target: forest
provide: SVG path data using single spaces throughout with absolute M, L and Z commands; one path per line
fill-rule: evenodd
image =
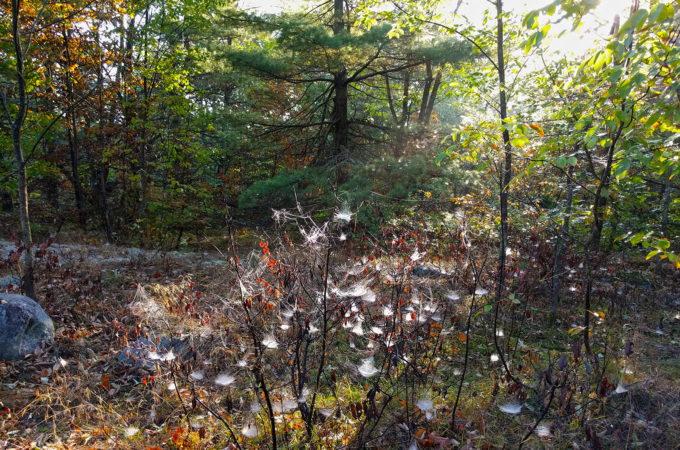
M 316 449 L 679 448 L 680 438 L 680 6 L 675 0 L 293 0 L 0 0 L 0 448 L 311 448 Z

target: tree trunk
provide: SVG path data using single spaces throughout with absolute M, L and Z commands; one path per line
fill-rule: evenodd
M 344 27 L 344 0 L 334 0 L 334 17 L 332 30 L 333 30 L 334 35 L 338 35 L 343 31 Z
M 503 129 L 502 136 L 504 147 L 504 161 L 499 185 L 500 193 L 500 238 L 498 260 L 498 277 L 496 289 L 496 299 L 499 303 L 504 292 L 505 277 L 506 253 L 508 238 L 508 191 L 512 176 L 512 151 L 509 133 L 505 126 L 505 121 L 507 117 L 507 101 L 505 87 L 505 73 L 503 43 L 502 0 L 497 0 L 496 4 L 497 10 L 497 65 L 499 80 L 499 88 L 500 124 Z
M 563 268 L 562 259 L 567 243 L 569 233 L 573 194 L 573 185 L 572 181 L 573 171 L 573 165 L 567 173 L 567 188 L 565 214 L 562 227 L 558 231 L 557 241 L 555 251 L 553 270 L 552 287 L 551 314 L 555 316 L 559 302 L 560 291 L 561 287 L 561 276 Z
M 348 151 L 349 141 L 348 99 L 348 92 L 347 73 L 344 69 L 334 75 L 334 83 L 335 95 L 333 101 L 333 109 L 331 118 L 332 124 L 333 148 L 333 152 L 332 156 L 335 158 L 339 157 L 342 153 Z
M 662 210 L 663 214 L 662 218 L 661 227 L 662 236 L 667 239 L 670 239 L 669 226 L 669 214 L 671 195 L 671 189 L 672 171 L 670 167 L 665 171 L 665 178 Z M 662 258 L 657 258 L 656 269 L 658 275 L 661 275 L 662 271 Z
M 22 289 L 28 297 L 35 298 L 33 266 L 33 244 L 30 227 L 27 183 L 26 166 L 21 146 L 21 125 L 15 124 L 12 131 L 13 148 L 15 156 L 18 185 L 18 193 L 19 205 L 18 210 L 20 222 L 22 243 L 25 248 L 24 257 L 24 272 L 22 282 Z
M 607 197 L 602 195 L 603 191 L 608 190 L 611 174 L 612 166 L 616 145 L 623 131 L 623 122 L 619 127 L 607 151 L 605 167 L 602 170 L 593 203 L 591 229 L 589 240 L 586 245 L 585 260 L 586 277 L 584 301 L 584 345 L 587 355 L 592 356 L 589 333 L 590 331 L 590 321 L 592 297 L 593 273 L 593 261 L 599 253 L 600 242 L 603 226 L 603 219 L 602 211 L 606 209 Z
M 427 107 L 429 102 L 430 90 L 433 80 L 431 62 L 427 60 L 426 65 L 426 71 L 427 75 L 425 81 L 423 89 L 421 102 L 419 114 L 418 119 L 418 123 L 424 123 Z
M 151 102 L 151 95 L 153 87 L 149 85 L 148 78 L 144 75 L 142 78 L 143 105 L 143 109 L 140 115 L 142 127 L 140 139 L 141 142 L 139 146 L 140 150 L 139 158 L 140 170 L 140 191 L 137 206 L 137 220 L 142 220 L 145 215 L 147 204 L 147 196 L 149 180 L 148 155 L 148 142 L 147 123 L 149 119 L 149 113 Z M 146 31 L 144 31 L 144 41 L 143 64 L 147 68 L 148 60 L 148 39 Z M 142 29 L 149 23 L 149 8 L 147 7 L 145 13 L 145 23 Z
M 434 80 L 429 98 L 427 107 L 424 119 L 424 124 L 427 125 L 430 123 L 431 118 L 435 101 L 438 93 L 438 90 L 441 84 L 442 72 L 442 67 L 440 66 Z
M 342 154 L 348 151 L 349 143 L 348 97 L 348 81 L 346 68 L 342 67 L 341 69 L 333 74 L 334 80 L 334 89 L 333 108 L 331 116 L 333 141 L 332 144 L 332 158 L 337 160 L 341 159 Z M 344 31 L 344 0 L 334 0 L 334 11 L 333 34 L 338 35 Z
M 405 73 L 403 90 L 402 97 L 402 109 L 401 114 L 400 129 L 404 130 L 408 124 L 410 108 L 409 105 L 409 99 L 410 77 L 410 73 L 407 68 Z
M 75 110 L 71 110 L 68 114 L 68 118 L 69 126 L 67 126 L 72 174 L 72 180 L 78 215 L 79 225 L 84 230 L 86 221 L 84 207 L 84 197 L 79 170 L 79 142 L 77 128 L 77 122 Z M 62 31 L 65 61 L 66 70 L 65 71 L 65 78 L 66 92 L 68 101 L 71 105 L 75 104 L 74 86 L 69 73 L 72 64 L 69 47 L 69 37 L 65 28 Z
M 502 0 L 496 0 L 497 24 L 496 38 L 497 44 L 497 69 L 499 80 L 499 113 L 500 125 L 503 129 L 502 136 L 504 147 L 504 162 L 501 166 L 501 174 L 499 182 L 500 198 L 500 228 L 496 291 L 495 296 L 493 334 L 494 344 L 506 373 L 512 377 L 506 362 L 504 354 L 498 342 L 498 335 L 497 330 L 500 307 L 505 288 L 506 268 L 506 252 L 508 241 L 508 192 L 512 177 L 512 150 L 509 133 L 505 126 L 505 121 L 507 117 L 507 102 L 505 80 L 504 45 L 504 32 Z
M 23 152 L 21 146 L 21 140 L 22 130 L 27 111 L 26 83 L 24 76 L 24 57 L 19 26 L 19 19 L 21 4 L 21 0 L 12 0 L 11 4 L 12 14 L 12 36 L 16 68 L 18 101 L 17 103 L 18 109 L 12 121 L 5 99 L 3 97 L 3 104 L 11 132 L 13 150 L 15 158 L 18 187 L 18 210 L 21 232 L 22 243 L 25 248 L 24 257 L 24 272 L 22 282 L 22 289 L 27 296 L 35 298 L 33 266 L 33 244 L 30 227 L 26 166 Z
M 392 97 L 390 83 L 389 74 L 385 74 L 384 76 L 386 89 L 386 95 L 388 103 L 389 108 L 392 116 L 395 121 L 398 121 L 398 117 L 395 109 L 394 106 L 393 98 Z
M 59 200 L 59 194 L 60 184 L 55 175 L 49 175 L 46 181 L 46 197 L 49 203 L 54 210 L 56 214 L 58 222 L 62 222 L 60 205 Z M 52 156 L 55 150 L 51 144 L 45 139 L 43 139 L 42 143 L 44 159 L 51 162 L 54 158 Z
M 101 212 L 103 225 L 107 236 L 107 240 L 110 244 L 114 243 L 114 237 L 113 228 L 110 215 L 110 209 L 107 192 L 108 168 L 100 159 L 97 163 L 95 184 Z M 97 77 L 98 95 L 98 117 L 97 140 L 99 151 L 103 152 L 105 144 L 103 126 L 105 122 L 104 107 L 103 65 L 103 57 L 99 32 L 96 32 L 96 41 L 99 52 L 99 60 Z M 101 29 L 101 24 L 97 28 L 97 30 Z

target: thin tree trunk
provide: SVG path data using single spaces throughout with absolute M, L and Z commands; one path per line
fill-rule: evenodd
M 572 207 L 573 191 L 573 185 L 572 181 L 573 171 L 573 166 L 569 168 L 567 175 L 567 187 L 566 200 L 565 215 L 561 229 L 558 230 L 553 269 L 552 287 L 551 314 L 555 316 L 559 302 L 561 283 L 561 276 L 563 268 L 562 258 L 566 247 L 569 233 Z
M 427 60 L 426 65 L 426 71 L 427 75 L 423 89 L 420 108 L 418 119 L 418 123 L 422 123 L 424 122 L 430 94 L 430 89 L 432 85 L 433 79 L 431 62 Z
M 55 175 L 50 175 L 46 181 L 47 185 L 46 186 L 47 189 L 46 196 L 50 204 L 56 213 L 58 221 L 62 222 L 60 211 L 59 194 L 59 190 L 60 184 Z M 52 160 L 52 155 L 55 150 L 51 144 L 47 142 L 47 140 L 43 139 L 42 143 L 45 160 L 48 161 Z
M 76 115 L 75 110 L 73 110 L 68 113 L 69 126 L 67 127 L 68 131 L 68 137 L 74 192 L 78 214 L 79 225 L 83 230 L 85 226 L 84 196 L 79 171 L 79 144 Z M 67 97 L 70 105 L 75 103 L 74 87 L 69 73 L 72 63 L 69 46 L 69 37 L 65 28 L 62 31 L 65 61 L 66 68 L 65 73 L 66 80 L 65 81 Z
M 606 160 L 606 164 L 601 173 L 593 204 L 591 228 L 590 236 L 586 246 L 585 262 L 586 274 L 586 286 L 584 300 L 584 346 L 587 354 L 592 357 L 592 352 L 590 344 L 590 318 L 592 306 L 593 264 L 593 260 L 599 252 L 599 248 L 603 225 L 603 220 L 602 211 L 606 209 L 607 197 L 602 195 L 603 191 L 608 189 L 611 176 L 611 172 L 614 154 L 617 143 L 623 131 L 624 125 L 625 124 L 621 123 L 607 151 Z
M 113 228 L 110 215 L 110 210 L 106 185 L 108 180 L 108 167 L 100 159 L 97 164 L 95 184 L 97 188 L 102 216 L 102 220 L 107 237 L 108 243 L 114 243 L 114 237 Z M 96 35 L 96 41 L 99 54 L 99 61 L 97 77 L 98 92 L 99 96 L 98 101 L 98 110 L 99 122 L 97 130 L 97 140 L 99 151 L 103 153 L 104 145 L 104 141 L 103 126 L 105 122 L 104 114 L 103 79 L 103 57 L 99 33 L 97 30 Z M 100 25 L 97 29 L 99 31 Z
M 19 206 L 18 210 L 21 230 L 22 243 L 25 248 L 24 257 L 24 272 L 22 282 L 22 288 L 26 295 L 35 299 L 33 265 L 33 244 L 30 227 L 27 183 L 26 166 L 20 142 L 21 138 L 21 128 L 18 124 L 13 127 L 12 137 L 13 141 L 13 148 L 17 166 L 18 192 Z
M 438 71 L 436 75 L 434 80 L 429 98 L 427 107 L 424 119 L 424 124 L 427 125 L 430 123 L 435 101 L 437 96 L 440 85 L 441 85 L 442 71 L 443 70 L 441 66 L 439 66 Z
M 409 117 L 409 97 L 410 77 L 410 73 L 407 68 L 405 74 L 404 83 L 402 97 L 402 107 L 400 125 L 400 129 L 405 129 L 408 123 Z
M 147 124 L 149 117 L 149 113 L 152 87 L 150 87 L 146 76 L 142 76 L 143 108 L 141 115 L 141 123 L 142 125 L 139 163 L 140 165 L 140 191 L 137 206 L 137 220 L 142 220 L 145 214 L 147 203 L 147 196 L 149 179 L 148 160 L 148 145 Z M 148 38 L 146 32 L 144 32 L 144 44 L 143 65 L 147 68 L 148 60 Z M 149 24 L 149 8 L 147 7 L 145 14 L 145 25 Z
M 384 74 L 386 89 L 386 96 L 388 101 L 388 105 L 393 118 L 396 121 L 398 121 L 398 117 L 396 111 L 394 107 L 393 99 L 391 93 L 391 89 L 390 85 L 389 74 Z
M 500 231 L 497 279 L 495 297 L 493 333 L 494 344 L 506 373 L 511 376 L 504 354 L 499 345 L 497 329 L 500 306 L 505 288 L 506 266 L 506 252 L 508 240 L 508 192 L 512 177 L 512 150 L 509 133 L 505 126 L 505 121 L 507 117 L 507 102 L 505 81 L 504 44 L 504 33 L 502 0 L 496 0 L 497 16 L 497 30 L 496 34 L 497 46 L 497 70 L 499 78 L 499 112 L 500 124 L 503 130 L 502 135 L 504 147 L 504 162 L 502 166 L 499 185 L 500 193 Z
M 33 266 L 33 244 L 30 227 L 26 166 L 23 152 L 21 146 L 21 140 L 22 130 L 27 111 L 26 83 L 24 76 L 24 55 L 21 40 L 21 33 L 19 27 L 19 19 L 21 4 L 21 0 L 12 0 L 11 6 L 12 10 L 12 35 L 15 57 L 18 99 L 18 109 L 16 115 L 12 120 L 5 100 L 3 102 L 10 127 L 16 166 L 16 171 L 18 186 L 18 210 L 21 232 L 22 243 L 25 248 L 24 257 L 24 272 L 22 282 L 22 289 L 27 296 L 35 298 Z
M 672 172 L 671 168 L 667 168 L 665 175 L 664 191 L 663 200 L 663 215 L 661 224 L 661 228 L 662 236 L 667 239 L 670 239 L 669 226 L 669 214 L 671 195 L 671 188 Z M 657 258 L 656 268 L 657 274 L 661 275 L 662 271 L 662 258 Z

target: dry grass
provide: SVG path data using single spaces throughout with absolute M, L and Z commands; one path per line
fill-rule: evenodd
M 230 446 L 230 435 L 221 421 L 194 401 L 194 397 L 219 412 L 247 448 L 269 446 L 265 410 L 251 413 L 251 404 L 263 404 L 253 391 L 254 381 L 248 370 L 238 368 L 239 361 L 252 353 L 238 321 L 244 320 L 234 296 L 239 288 L 231 271 L 215 266 L 193 266 L 167 259 L 103 267 L 84 263 L 63 267 L 42 275 L 37 287 L 44 307 L 57 327 L 56 343 L 19 362 L 0 363 L 0 398 L 4 407 L 0 416 L 0 446 L 4 448 L 212 448 Z M 594 329 L 594 341 L 608 344 L 606 375 L 617 378 L 624 366 L 629 368 L 627 392 L 592 397 L 597 388 L 581 366 L 569 370 L 574 383 L 571 403 L 582 409 L 573 410 L 557 398 L 538 430 L 525 444 L 528 448 L 581 447 L 598 446 L 585 432 L 594 433 L 603 447 L 677 448 L 680 431 L 680 399 L 677 300 L 678 286 L 667 281 L 664 289 L 652 292 L 630 287 L 627 303 Z M 380 448 L 408 447 L 414 440 L 421 446 L 449 447 L 451 437 L 470 449 L 516 446 L 535 424 L 545 397 L 529 397 L 521 414 L 508 416 L 498 407 L 521 396 L 490 358 L 490 320 L 482 313 L 474 322 L 470 338 L 472 352 L 454 429 L 450 429 L 451 413 L 461 365 L 463 343 L 455 333 L 437 341 L 407 344 L 413 366 L 429 368 L 422 380 L 405 364 L 394 366 L 375 402 L 378 409 L 386 408 L 364 446 Z M 276 417 L 280 443 L 293 448 L 308 445 L 323 448 L 349 445 L 366 419 L 365 402 L 372 386 L 355 371 L 367 350 L 349 330 L 340 327 L 332 336 L 332 346 L 317 403 L 324 413 L 317 416 L 314 436 L 306 437 L 300 411 L 285 405 L 290 396 L 285 385 L 289 373 L 279 353 L 265 356 L 265 374 L 272 383 L 272 400 L 283 405 Z M 547 306 L 539 297 L 529 307 L 532 319 L 523 321 L 520 336 L 524 343 L 514 367 L 526 381 L 539 387 L 543 369 L 561 354 L 569 356 L 567 329 L 579 316 L 564 304 L 557 324 L 543 312 Z M 138 326 L 144 333 L 193 335 L 192 359 L 149 368 L 129 367 L 115 360 L 126 341 L 131 342 Z M 439 299 L 451 286 L 429 279 L 420 289 Z M 227 388 L 214 385 L 211 381 L 223 371 L 239 375 Z M 413 405 L 422 397 L 433 400 L 433 417 Z M 447 312 L 448 316 L 466 317 L 466 308 L 463 303 Z M 245 438 L 242 433 L 249 423 L 258 427 L 258 437 Z M 628 359 L 622 356 L 623 343 L 631 339 L 634 352 Z M 421 359 L 436 348 L 441 361 Z M 607 286 L 602 286 L 602 309 L 608 308 Z M 665 317 L 663 335 L 656 332 L 660 317 Z M 367 315 L 377 315 L 382 306 L 370 306 Z M 201 370 L 205 380 L 193 380 L 190 374 Z M 337 267 L 350 255 L 337 256 Z M 375 259 L 369 266 L 384 263 L 386 259 Z M 302 250 L 293 257 L 302 260 L 306 254 Z M 197 303 L 185 310 L 191 296 Z M 292 335 L 277 330 L 279 339 Z M 390 290 L 392 286 L 383 282 L 380 289 Z M 452 327 L 460 329 L 459 318 Z

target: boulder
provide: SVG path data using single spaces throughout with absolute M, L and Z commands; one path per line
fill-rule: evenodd
M 26 296 L 0 293 L 0 361 L 18 360 L 35 351 L 43 341 L 52 342 L 54 338 L 55 329 L 52 321 L 37 302 Z
M 5 289 L 9 287 L 11 285 L 15 287 L 17 287 L 21 285 L 21 279 L 19 276 L 13 275 L 12 275 L 0 278 L 0 289 Z
M 412 275 L 413 277 L 422 278 L 443 278 L 447 277 L 447 274 L 434 267 L 423 265 L 418 265 L 413 268 Z

